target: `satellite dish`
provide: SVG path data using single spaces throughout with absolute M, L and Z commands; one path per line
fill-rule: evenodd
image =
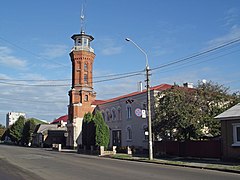
M 203 84 L 206 84 L 207 82 L 206 78 L 205 80 L 204 78 L 202 81 Z

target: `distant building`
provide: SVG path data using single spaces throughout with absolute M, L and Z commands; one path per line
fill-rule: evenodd
M 62 127 L 57 124 L 40 124 L 38 125 L 37 125 L 33 133 L 32 138 L 32 146 L 41 147 L 51 147 L 53 143 L 54 144 L 62 144 L 63 148 L 66 144 L 66 137 L 67 129 L 66 127 Z
M 16 122 L 20 116 L 22 116 L 26 118 L 26 114 L 22 112 L 8 112 L 6 116 L 6 126 L 7 128 Z

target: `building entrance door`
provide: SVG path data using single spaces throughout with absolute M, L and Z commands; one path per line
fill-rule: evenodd
M 121 130 L 113 130 L 112 133 L 112 142 L 113 146 L 121 147 Z

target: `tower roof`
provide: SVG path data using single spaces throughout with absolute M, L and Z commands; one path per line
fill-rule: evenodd
M 74 41 L 75 40 L 79 37 L 83 37 L 88 38 L 91 42 L 94 38 L 90 35 L 88 35 L 83 32 L 79 33 L 81 34 L 75 34 L 71 37 Z

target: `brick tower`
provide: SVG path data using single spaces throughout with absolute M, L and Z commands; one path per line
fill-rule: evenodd
M 91 36 L 84 33 L 82 30 L 80 34 L 75 34 L 71 37 L 74 41 L 74 46 L 70 53 L 71 60 L 72 64 L 72 86 L 69 92 L 68 120 L 67 128 L 68 132 L 67 142 L 67 146 L 72 148 L 76 148 L 78 144 L 82 144 L 82 124 L 83 118 L 85 113 L 91 112 L 95 109 L 92 103 L 95 99 L 96 95 L 93 90 L 92 73 L 93 64 L 95 56 L 94 51 L 91 47 L 90 43 L 94 38 Z

